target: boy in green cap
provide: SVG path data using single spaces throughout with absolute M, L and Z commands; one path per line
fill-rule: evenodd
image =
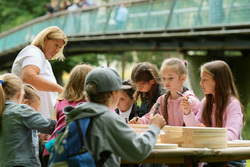
M 165 121 L 163 117 L 157 114 L 155 116 L 151 115 L 150 122 L 151 125 L 147 131 L 141 135 L 136 133 L 131 127 L 127 125 L 121 117 L 115 113 L 111 112 L 110 109 L 114 109 L 117 105 L 119 97 L 119 91 L 127 86 L 122 87 L 122 82 L 118 72 L 110 68 L 97 68 L 89 72 L 85 80 L 85 86 L 86 96 L 89 101 L 82 104 L 76 107 L 67 106 L 64 110 L 66 117 L 66 125 L 73 121 L 78 119 L 90 117 L 91 119 L 86 135 L 85 144 L 89 152 L 97 163 L 99 161 L 104 153 L 108 155 L 103 165 L 105 167 L 120 167 L 120 158 L 130 162 L 138 162 L 143 160 L 150 154 L 156 143 L 161 128 L 165 125 Z

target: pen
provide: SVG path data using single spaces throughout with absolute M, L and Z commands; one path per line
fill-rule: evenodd
M 136 123 L 138 121 L 139 117 L 137 115 L 136 119 Z
M 182 97 L 184 97 L 188 100 L 187 101 L 191 103 L 192 101 L 188 98 L 183 95 L 183 94 L 178 91 L 177 90 L 177 94 Z
M 154 115 L 157 114 L 160 104 L 161 103 L 157 103 L 157 105 L 154 112 Z

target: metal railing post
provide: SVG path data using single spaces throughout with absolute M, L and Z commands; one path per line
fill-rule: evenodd
M 204 0 L 201 0 L 197 13 L 193 26 L 196 26 L 198 21 L 200 17 L 200 14 L 202 6 Z M 202 21 L 202 20 L 201 19 L 201 21 Z
M 234 0 L 232 0 L 230 6 L 228 13 L 228 16 L 225 22 L 225 23 L 229 23 L 231 18 L 231 14 L 234 2 L 236 1 Z
M 148 19 L 150 15 L 151 9 L 152 11 L 153 1 L 151 0 L 149 2 L 149 4 L 147 12 L 147 20 L 146 18 L 142 26 L 142 29 L 143 31 L 146 26 L 148 22 Z
M 111 7 L 112 6 L 108 7 L 108 13 L 105 25 L 104 26 L 103 33 L 104 35 L 106 31 L 109 23 L 111 13 L 112 9 Z
M 170 12 L 167 19 L 166 23 L 165 30 L 166 31 L 170 23 L 171 17 L 173 13 L 174 8 L 176 0 L 173 0 L 170 8 Z

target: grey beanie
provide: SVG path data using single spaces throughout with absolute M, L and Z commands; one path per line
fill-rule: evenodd
M 94 82 L 97 85 L 98 93 L 109 92 L 122 89 L 122 81 L 120 76 L 119 73 L 115 70 L 108 67 L 100 67 L 102 68 L 97 68 L 89 72 L 86 77 L 85 82 L 85 87 L 86 89 L 86 85 L 90 82 Z

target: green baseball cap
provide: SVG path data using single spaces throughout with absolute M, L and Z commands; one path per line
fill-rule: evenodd
M 122 85 L 122 81 L 120 76 L 118 72 L 115 70 L 108 67 L 98 67 L 100 68 L 96 68 L 88 73 L 85 80 L 85 87 L 90 82 L 92 82 L 96 84 L 97 85 L 98 93 L 108 92 L 123 89 L 129 89 Z

